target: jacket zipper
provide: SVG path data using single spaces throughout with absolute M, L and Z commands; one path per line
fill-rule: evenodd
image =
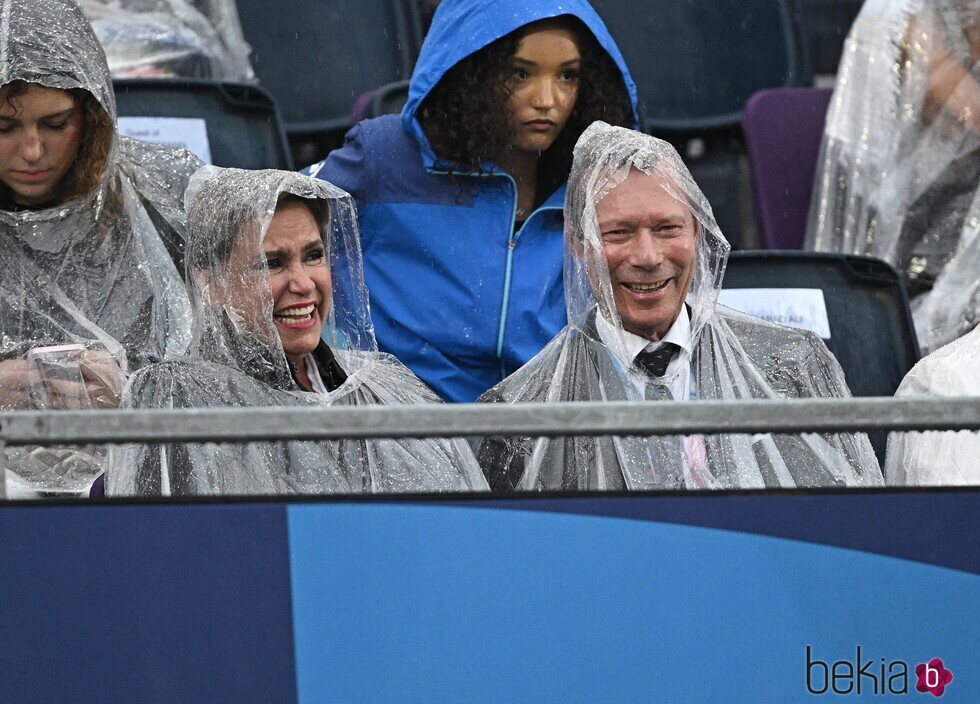
M 503 295 L 500 312 L 496 351 L 499 360 L 501 380 L 507 377 L 503 355 L 503 351 L 506 325 L 508 313 L 513 266 L 514 251 L 517 245 L 517 241 L 524 228 L 531 219 L 540 209 L 533 211 L 524 222 L 519 230 L 514 231 L 516 220 L 519 195 L 516 180 L 508 173 L 502 171 L 495 173 L 480 174 L 479 177 L 488 178 L 503 176 L 513 185 L 513 198 L 512 215 L 508 241 L 503 288 Z M 458 172 L 430 170 L 434 173 L 450 174 Z
M 504 288 L 500 315 L 496 350 L 500 365 L 501 380 L 507 377 L 503 355 L 505 330 L 508 314 L 513 265 L 514 251 L 517 245 L 517 240 L 524 227 L 534 214 L 533 211 L 524 222 L 519 230 L 515 231 L 518 200 L 518 190 L 516 182 L 509 174 L 503 173 L 513 186 L 513 204 L 512 215 L 505 267 Z

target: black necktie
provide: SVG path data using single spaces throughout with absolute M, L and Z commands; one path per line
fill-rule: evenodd
M 639 368 L 645 371 L 652 376 L 659 378 L 664 376 L 670 362 L 676 355 L 680 348 L 679 346 L 673 343 L 666 342 L 654 350 L 641 352 L 635 357 L 635 362 Z

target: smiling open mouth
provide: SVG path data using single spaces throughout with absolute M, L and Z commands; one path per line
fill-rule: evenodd
M 274 315 L 275 320 L 286 325 L 301 325 L 312 320 L 315 309 L 315 304 L 310 303 L 304 305 L 288 308 Z
M 672 279 L 668 279 L 664 281 L 656 284 L 622 283 L 623 286 L 632 291 L 639 293 L 643 293 L 662 290 L 669 284 Z

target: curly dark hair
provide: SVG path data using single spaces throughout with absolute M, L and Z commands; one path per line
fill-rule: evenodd
M 525 25 L 472 54 L 450 68 L 422 103 L 419 115 L 420 123 L 439 161 L 438 169 L 459 170 L 468 175 L 483 175 L 480 161 L 497 161 L 514 141 L 515 132 L 506 112 L 500 109 L 510 97 L 508 82 L 513 70 L 511 62 L 523 34 L 539 23 L 557 23 L 575 34 L 582 59 L 577 100 L 567 123 L 550 148 L 542 154 L 539 164 L 535 207 L 567 180 L 571 166 L 573 147 L 584 129 L 597 119 L 617 126 L 632 127 L 634 123 L 632 105 L 619 68 L 585 25 L 577 18 L 566 15 Z

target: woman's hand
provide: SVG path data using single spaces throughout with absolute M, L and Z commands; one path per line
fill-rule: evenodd
M 92 408 L 101 409 L 118 408 L 125 380 L 121 369 L 113 356 L 106 352 L 100 351 L 88 351 L 79 366 L 84 382 L 86 392 Z
M 28 376 L 28 362 L 23 359 L 14 359 L 10 360 L 0 361 L 0 410 L 28 410 L 33 407 Z
M 0 361 L 0 410 L 54 410 L 105 409 L 118 408 L 125 378 L 117 362 L 109 353 L 102 351 L 87 351 L 78 365 L 81 381 L 54 378 L 43 375 L 43 368 L 34 367 L 32 372 L 30 363 L 23 359 Z M 45 399 L 39 406 L 39 399 Z

